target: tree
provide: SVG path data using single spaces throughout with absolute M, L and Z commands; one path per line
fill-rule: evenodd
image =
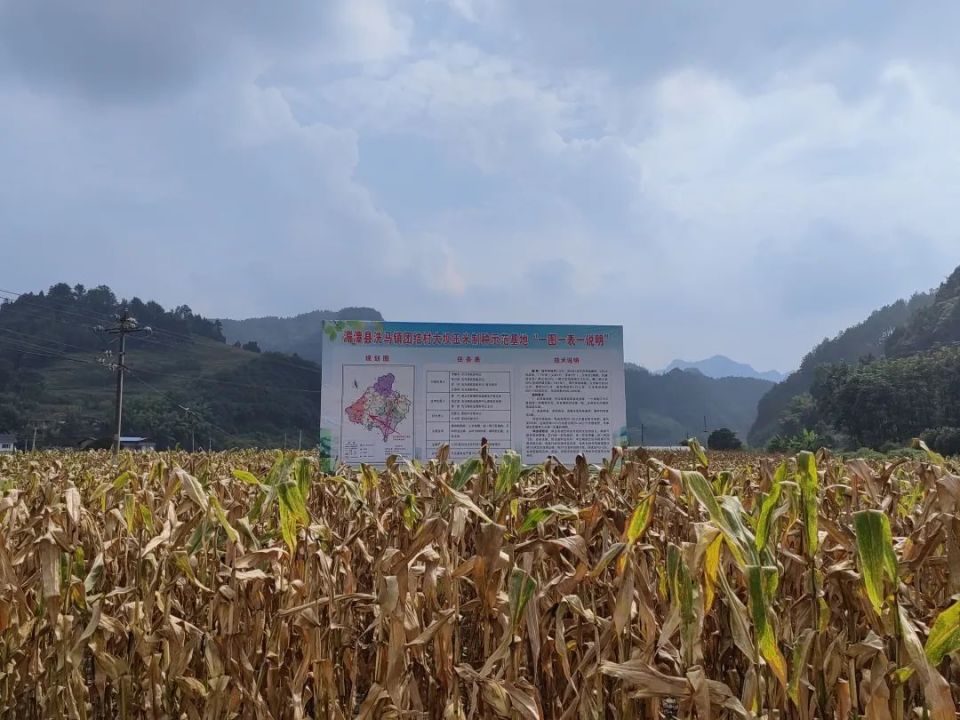
M 730 428 L 720 428 L 710 433 L 707 442 L 708 448 L 712 450 L 738 450 L 742 448 L 742 442 Z
M 247 342 L 242 345 L 242 349 L 248 351 L 257 353 L 261 353 L 261 349 L 257 341 L 252 340 Z

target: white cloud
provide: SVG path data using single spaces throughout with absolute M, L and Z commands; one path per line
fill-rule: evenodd
M 332 13 L 334 21 L 330 36 L 336 49 L 335 58 L 349 62 L 377 62 L 392 59 L 408 52 L 412 27 L 412 21 L 397 10 L 393 3 L 383 0 L 340 0 L 334 7 Z

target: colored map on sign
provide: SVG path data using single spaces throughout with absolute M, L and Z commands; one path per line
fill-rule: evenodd
M 411 407 L 411 400 L 394 389 L 395 376 L 391 373 L 379 377 L 376 382 L 365 390 L 361 397 L 346 408 L 346 413 L 349 420 L 370 430 L 380 431 L 385 443 L 398 432 L 397 428 L 407 416 Z

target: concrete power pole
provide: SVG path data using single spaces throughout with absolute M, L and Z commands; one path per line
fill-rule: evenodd
M 130 316 L 125 309 L 117 317 L 116 325 L 106 328 L 101 326 L 97 329 L 111 335 L 119 336 L 119 346 L 118 361 L 116 365 L 116 389 L 114 423 L 113 448 L 115 454 L 119 454 L 122 420 L 123 386 L 124 385 L 123 376 L 126 369 L 124 364 L 125 354 L 125 343 L 127 335 L 140 332 L 151 333 L 151 327 L 138 327 L 136 319 Z

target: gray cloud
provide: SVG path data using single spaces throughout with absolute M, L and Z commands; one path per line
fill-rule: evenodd
M 215 315 L 293 313 L 315 308 L 370 303 L 394 319 L 616 322 L 626 325 L 628 358 L 659 367 L 673 357 L 723 353 L 766 367 L 789 368 L 814 343 L 883 304 L 939 281 L 960 258 L 954 202 L 960 189 L 956 57 L 948 30 L 960 11 L 941 3 L 922 15 L 907 8 L 821 3 L 787 18 L 780 8 L 757 2 L 685 5 L 475 0 L 344 0 L 318 4 L 110 3 L 88 6 L 56 0 L 0 2 L 0 278 L 19 289 L 37 289 L 58 281 L 113 284 L 120 293 L 150 296 Z

